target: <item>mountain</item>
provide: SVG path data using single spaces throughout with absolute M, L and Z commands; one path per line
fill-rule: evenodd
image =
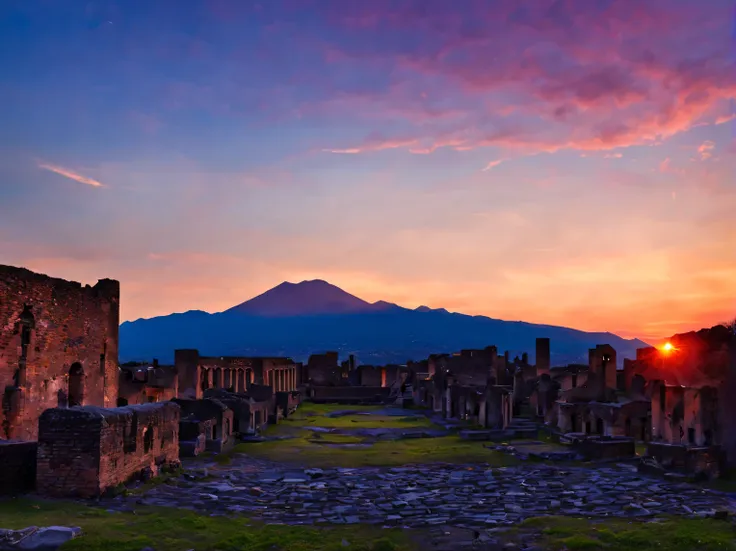
M 341 314 L 367 312 L 375 309 L 373 305 L 323 280 L 313 280 L 296 283 L 284 282 L 262 294 L 229 309 L 225 313 L 236 313 L 260 316 L 275 317 L 329 314 Z
M 295 283 L 285 282 L 260 295 L 220 313 L 192 311 L 123 323 L 120 328 L 120 362 L 157 358 L 164 363 L 173 363 L 173 351 L 178 348 L 196 348 L 204 355 L 256 356 L 260 355 L 289 356 L 298 361 L 305 361 L 311 353 L 335 350 L 343 357 L 354 353 L 362 364 L 403 363 L 410 359 L 424 359 L 431 353 L 457 351 L 464 348 L 481 348 L 494 343 L 502 351 L 509 350 L 512 356 L 528 352 L 533 363 L 536 337 L 550 337 L 553 366 L 587 361 L 588 349 L 604 343 L 610 344 L 617 350 L 620 365 L 624 357 L 634 358 L 636 349 L 648 345 L 640 340 L 622 338 L 610 333 L 591 333 L 563 327 L 500 320 L 482 316 L 471 316 L 423 306 L 413 310 L 383 301 L 370 303 L 322 280 Z

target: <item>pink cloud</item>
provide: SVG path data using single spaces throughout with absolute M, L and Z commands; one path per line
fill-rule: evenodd
M 500 159 L 489 162 L 483 170 L 484 171 L 488 171 L 495 167 L 499 166 L 500 164 L 504 162 L 504 159 Z
M 675 6 L 662 0 L 646 0 L 636 4 L 584 2 L 541 0 L 533 5 L 498 1 L 491 10 L 486 3 L 468 2 L 459 10 L 440 3 L 428 7 L 412 1 L 402 5 L 384 3 L 330 4 L 327 20 L 350 28 L 355 42 L 330 43 L 335 70 L 385 63 L 394 67 L 390 87 L 352 97 L 356 105 L 407 105 L 407 112 L 417 113 L 423 99 L 419 90 L 415 99 L 400 90 L 415 82 L 418 90 L 429 88 L 442 102 L 431 107 L 443 116 L 403 116 L 400 110 L 393 113 L 414 126 L 410 142 L 430 143 L 419 149 L 412 143 L 405 148 L 432 153 L 452 136 L 455 150 L 494 146 L 553 152 L 561 149 L 600 150 L 657 143 L 702 124 L 722 124 L 734 116 L 727 102 L 736 96 L 736 70 L 723 38 L 728 37 L 728 10 L 686 3 Z M 363 46 L 380 31 L 388 36 L 411 35 L 413 48 L 405 49 L 387 38 L 371 49 Z M 364 150 L 359 142 L 348 149 Z M 518 52 L 512 56 L 498 52 Z
M 96 187 L 106 187 L 102 183 L 94 179 L 82 175 L 75 171 L 56 165 L 39 162 L 37 166 L 42 169 L 52 172 L 64 177 L 89 186 Z
M 389 149 L 406 148 L 416 144 L 418 140 L 412 139 L 401 140 L 374 138 L 366 141 L 359 146 L 350 148 L 340 149 L 325 149 L 322 151 L 339 154 L 354 154 L 379 151 Z
M 698 148 L 698 152 L 700 160 L 707 160 L 712 157 L 712 153 L 715 147 L 715 143 L 710 140 L 705 140 Z

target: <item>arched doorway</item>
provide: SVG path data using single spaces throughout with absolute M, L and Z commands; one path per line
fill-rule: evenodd
M 68 403 L 69 407 L 82 406 L 84 399 L 84 373 L 82 365 L 77 362 L 72 365 L 69 371 L 68 382 Z

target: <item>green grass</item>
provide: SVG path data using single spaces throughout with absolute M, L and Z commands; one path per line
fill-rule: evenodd
M 357 428 L 428 428 L 433 426 L 429 419 L 423 416 L 410 415 L 400 416 L 370 414 L 374 412 L 387 409 L 379 406 L 350 406 L 327 404 L 313 404 L 309 403 L 301 406 L 293 415 L 282 421 L 285 426 L 317 426 L 327 428 L 343 428 L 348 429 Z M 353 411 L 362 413 L 333 417 L 329 417 L 325 415 L 338 411 Z
M 428 418 L 421 416 L 412 417 L 410 416 L 403 417 L 382 415 L 362 415 L 348 415 L 337 417 L 314 416 L 297 418 L 298 417 L 291 417 L 282 421 L 283 425 L 302 426 L 315 426 L 329 428 L 355 429 L 364 428 L 404 428 L 408 429 L 419 428 L 429 428 L 434 426 Z
M 61 525 L 82 527 L 84 535 L 64 545 L 61 551 L 138 551 L 145 547 L 152 547 L 159 551 L 181 551 L 187 549 L 229 551 L 413 551 L 406 535 L 398 530 L 378 530 L 374 527 L 358 526 L 327 528 L 267 525 L 256 523 L 242 517 L 211 517 L 180 509 L 143 507 L 132 513 L 109 513 L 104 510 L 72 502 L 23 499 L 0 500 L 0 523 L 3 528 L 19 529 L 34 525 L 38 526 Z M 344 539 L 350 546 L 343 546 Z
M 320 433 L 307 430 L 303 427 L 316 426 L 336 428 L 427 428 L 434 425 L 425 417 L 370 415 L 353 415 L 331 418 L 324 415 L 336 411 L 356 410 L 369 412 L 385 409 L 377 406 L 349 406 L 307 403 L 301 406 L 295 415 L 277 425 L 268 427 L 265 436 L 290 436 L 286 439 L 237 445 L 234 453 L 245 453 L 253 457 L 311 467 L 338 467 L 393 466 L 409 464 L 444 463 L 488 463 L 495 466 L 515 464 L 516 460 L 509 456 L 484 448 L 483 443 L 464 440 L 455 435 L 435 438 L 414 438 L 395 440 L 375 440 L 371 438 L 345 434 Z M 361 444 L 371 444 L 366 446 L 346 447 L 336 447 L 328 444 Z
M 482 442 L 478 442 L 463 440 L 456 436 L 449 436 L 434 438 L 417 438 L 389 441 L 378 441 L 367 447 L 332 447 L 318 443 L 307 434 L 286 440 L 265 442 L 256 444 L 242 444 L 236 447 L 236 451 L 248 454 L 253 457 L 288 463 L 296 463 L 310 467 L 336 467 L 397 466 L 407 464 L 448 463 L 487 463 L 497 466 L 516 464 L 516 460 L 510 456 L 484 448 Z M 322 435 L 326 441 L 333 441 L 336 435 Z
M 523 521 L 515 530 L 515 535 L 535 534 L 534 542 L 536 546 L 552 551 L 564 550 L 575 551 L 647 551 L 651 550 L 670 551 L 736 551 L 736 531 L 731 523 L 706 519 L 680 519 L 670 518 L 657 522 L 634 522 L 621 519 L 615 519 L 598 522 L 578 518 L 558 517 L 540 517 Z

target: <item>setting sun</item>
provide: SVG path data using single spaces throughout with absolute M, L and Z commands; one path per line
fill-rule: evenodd
M 663 349 L 664 351 L 668 352 L 674 350 L 674 346 L 669 342 L 668 342 L 664 344 Z

